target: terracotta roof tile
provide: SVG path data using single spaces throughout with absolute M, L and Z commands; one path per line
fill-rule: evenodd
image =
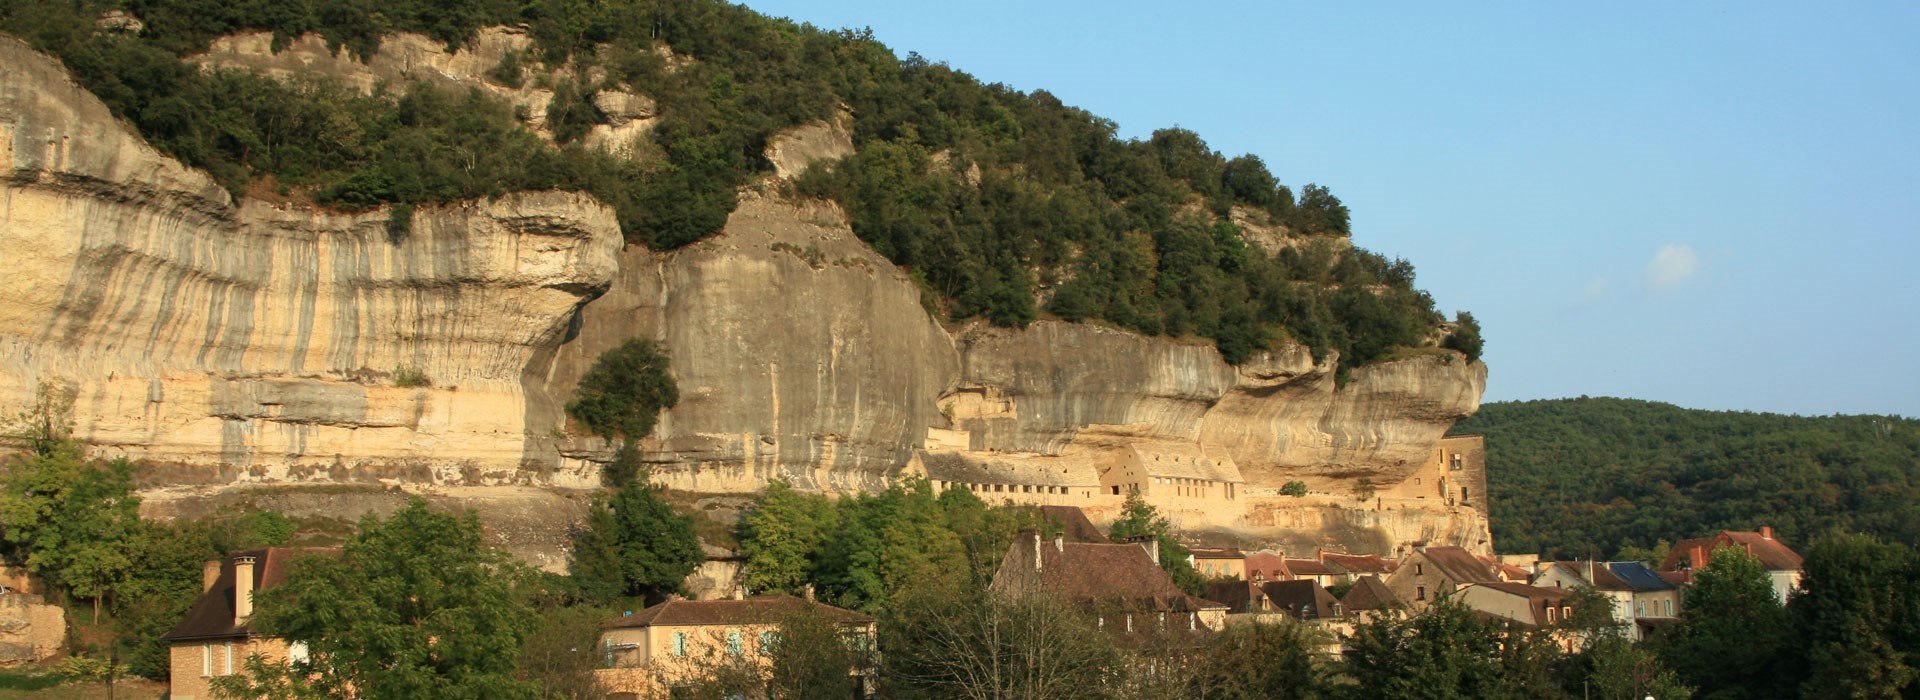
M 679 626 L 776 624 L 786 617 L 810 610 L 833 623 L 847 625 L 873 623 L 874 618 L 855 612 L 786 595 L 758 595 L 739 600 L 710 600 L 704 601 L 672 600 L 649 607 L 640 612 L 603 625 L 606 629 L 643 627 L 655 625 L 672 625 Z
M 253 588 L 256 592 L 273 588 L 286 582 L 289 566 L 295 558 L 307 555 L 337 557 L 342 551 L 337 548 L 299 548 L 271 547 L 234 552 L 223 559 L 219 576 L 213 586 L 198 598 L 175 627 L 160 638 L 172 641 L 199 639 L 246 637 L 250 635 L 249 625 L 235 624 L 235 558 L 250 557 L 255 559 Z
M 1421 554 L 1450 578 L 1458 582 L 1491 582 L 1498 581 L 1491 568 L 1465 549 L 1457 546 L 1429 546 Z
M 1295 577 L 1326 576 L 1339 575 L 1335 571 L 1318 560 L 1304 559 L 1286 559 L 1284 563 L 1285 569 Z
M 1726 531 L 1709 538 L 1683 540 L 1673 546 L 1661 568 L 1670 570 L 1690 567 L 1689 551 L 1696 547 L 1709 554 L 1714 550 L 1723 547 L 1740 547 L 1746 549 L 1769 571 L 1798 571 L 1804 568 L 1802 557 L 1777 539 L 1755 532 L 1740 532 Z
M 1081 508 L 1074 506 L 1058 506 L 1049 505 L 1040 507 L 1043 518 L 1058 524 L 1064 528 L 1064 533 L 1068 541 L 1084 543 L 1105 543 L 1110 542 L 1090 520 Z
M 1392 562 L 1378 555 L 1353 555 L 1330 552 L 1322 552 L 1319 557 L 1323 562 L 1357 575 L 1390 573 L 1393 568 Z
M 1353 611 L 1381 609 L 1398 603 L 1398 599 L 1387 585 L 1376 575 L 1369 575 L 1358 578 L 1342 600 L 1346 610 Z
M 1028 531 L 1015 537 L 992 582 L 992 589 L 1005 593 L 1048 593 L 1074 603 L 1118 604 L 1126 609 L 1157 611 L 1183 611 L 1227 608 L 1225 604 L 1192 597 L 1180 590 L 1164 570 L 1155 564 L 1142 546 L 1135 544 L 1096 544 L 1043 542 L 1036 532 Z M 1036 571 L 1036 546 L 1039 566 Z

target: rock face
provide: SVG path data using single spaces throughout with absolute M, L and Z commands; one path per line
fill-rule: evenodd
M 403 239 L 388 236 L 385 212 L 345 215 L 234 201 L 210 179 L 158 154 L 115 121 L 100 102 L 73 84 L 57 64 L 11 39 L 0 38 L 0 59 L 11 67 L 0 87 L 0 153 L 8 167 L 0 218 L 0 256 L 9 262 L 0 292 L 0 405 L 24 407 L 40 382 L 64 383 L 75 396 L 75 430 L 101 452 L 194 467 L 180 478 L 404 478 L 443 481 L 521 481 L 528 434 L 522 374 L 537 350 L 558 343 L 574 310 L 611 279 L 620 237 L 611 211 L 580 194 L 529 193 L 418 212 Z
M 937 324 L 912 279 L 856 238 L 837 207 L 747 191 L 722 233 L 669 254 L 622 246 L 612 211 L 581 194 L 529 193 L 418 211 L 406 236 L 389 236 L 386 211 L 352 215 L 234 200 L 208 178 L 160 155 L 127 131 L 49 59 L 0 37 L 0 161 L 8 164 L 0 222 L 0 409 L 19 410 L 43 381 L 64 385 L 75 397 L 76 432 L 102 456 L 123 455 L 166 466 L 171 483 L 386 481 L 437 486 L 593 487 L 611 449 L 601 440 L 568 432 L 563 404 L 598 355 L 637 335 L 662 340 L 683 397 L 642 446 L 658 481 L 717 494 L 753 492 L 775 476 L 830 493 L 878 488 L 918 468 L 941 488 L 976 488 L 925 469 L 960 463 L 997 479 L 989 499 L 1075 504 L 1110 519 L 1122 499 L 1111 465 L 1127 462 L 1155 500 L 1190 531 L 1222 530 L 1250 542 L 1327 543 L 1374 549 L 1417 538 L 1487 550 L 1484 510 L 1418 485 L 1448 427 L 1477 408 L 1486 368 L 1441 350 L 1353 370 L 1346 386 L 1335 386 L 1336 357 L 1316 363 L 1304 347 L 1286 346 L 1231 367 L 1209 346 L 1048 320 L 1020 330 Z M 779 178 L 851 151 L 843 123 L 821 123 L 770 140 Z M 273 72 L 280 63 L 340 61 L 321 47 L 271 55 L 257 35 L 218 42 L 207 62 Z M 460 81 L 489 60 L 409 45 L 364 70 L 433 69 Z M 607 97 L 630 127 L 652 113 L 642 98 Z M 1066 465 L 1101 471 L 1099 476 L 1023 480 L 1024 472 Z M 1372 502 L 1348 495 L 1362 477 L 1384 489 Z M 1287 481 L 1305 482 L 1315 495 L 1301 500 L 1277 495 Z M 1160 458 L 1187 471 L 1154 471 Z

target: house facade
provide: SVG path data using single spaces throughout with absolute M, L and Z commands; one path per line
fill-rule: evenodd
M 179 623 L 161 638 L 169 643 L 171 677 L 169 695 L 172 700 L 205 700 L 212 697 L 212 679 L 241 672 L 248 657 L 258 654 L 271 663 L 305 660 L 304 647 L 254 633 L 250 625 L 254 610 L 253 594 L 285 583 L 290 562 L 298 556 L 338 556 L 340 550 L 332 548 L 294 548 L 274 547 L 238 552 L 222 560 L 207 561 L 203 566 L 203 592 Z
M 1799 589 L 1804 572 L 1802 557 L 1775 537 L 1771 526 L 1762 526 L 1758 532 L 1725 531 L 1708 538 L 1683 540 L 1675 544 L 1660 568 L 1664 571 L 1686 572 L 1688 581 L 1692 571 L 1705 566 L 1714 550 L 1728 547 L 1742 549 L 1760 562 L 1767 572 L 1773 587 L 1777 600 L 1783 604 Z
M 1191 565 L 1205 578 L 1229 578 L 1239 580 L 1246 580 L 1246 555 L 1237 549 L 1228 548 L 1224 549 L 1190 549 Z
M 1470 584 L 1499 582 L 1498 578 L 1488 566 L 1464 548 L 1453 546 L 1422 547 L 1408 555 L 1385 581 L 1395 598 L 1416 612 Z
M 787 595 L 765 595 L 723 600 L 670 600 L 601 626 L 600 650 L 605 668 L 595 672 L 612 697 L 657 700 L 671 697 L 675 688 L 690 684 L 707 666 L 738 661 L 763 664 L 772 662 L 767 652 L 777 642 L 780 623 L 796 615 L 817 615 L 840 628 L 846 636 L 872 647 L 877 628 L 874 618 L 854 612 Z M 849 669 L 850 673 L 862 676 L 857 695 L 864 698 L 873 688 L 864 676 L 865 669 Z
M 1224 627 L 1228 606 L 1219 602 L 1193 597 L 1180 590 L 1159 564 L 1157 543 L 1150 539 L 1128 544 L 1092 544 L 1067 542 L 1063 536 L 1045 540 L 1038 532 L 1030 531 L 1016 535 L 990 584 L 990 590 L 1001 595 L 1049 595 L 1095 614 L 1100 628 L 1117 635 L 1156 630 L 1181 631 L 1218 631 Z

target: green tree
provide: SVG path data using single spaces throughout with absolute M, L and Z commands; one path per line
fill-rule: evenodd
M 614 617 L 613 611 L 589 605 L 564 606 L 548 604 L 537 607 L 539 623 L 527 636 L 517 658 L 517 677 L 537 687 L 541 700 L 601 700 L 608 695 L 594 671 L 604 666 L 599 637 L 601 624 Z
M 136 543 L 143 537 L 145 524 L 138 517 L 139 497 L 133 493 L 132 466 L 123 459 L 104 463 L 84 461 L 78 443 L 64 440 L 42 444 L 8 467 L 0 494 L 0 522 L 5 522 L 3 537 L 9 556 L 52 584 L 80 597 L 93 599 L 96 620 L 104 600 L 132 569 Z
M 1487 618 L 1452 600 L 1444 598 L 1419 615 L 1410 617 L 1397 610 L 1359 625 L 1349 643 L 1346 668 L 1354 684 L 1355 697 L 1390 699 L 1426 699 L 1533 698 L 1558 696 L 1559 690 L 1551 671 L 1560 658 L 1550 630 L 1526 630 Z
M 1121 674 L 1121 657 L 1110 636 L 1102 632 L 1088 616 L 1046 596 L 1008 597 L 987 594 L 976 589 L 958 592 L 929 588 L 906 591 L 902 601 L 881 616 L 880 638 L 886 640 L 881 662 L 887 688 L 901 698 L 1020 698 L 1069 700 L 1109 698 L 1108 685 Z
M 1788 607 L 1796 629 L 1793 639 L 1806 673 L 1801 689 L 1805 698 L 1884 698 L 1889 700 L 1913 696 L 1920 683 L 1920 591 L 1912 584 L 1920 575 L 1920 558 L 1912 548 L 1883 542 L 1863 534 L 1835 533 L 1814 543 L 1806 559 L 1802 593 L 1794 597 Z
M 1295 480 L 1284 483 L 1280 491 L 1281 495 L 1296 497 L 1305 497 L 1308 493 L 1308 486 L 1302 481 Z
M 1195 596 L 1204 595 L 1207 582 L 1191 565 L 1189 550 L 1173 536 L 1171 523 L 1143 498 L 1137 487 L 1129 491 L 1119 516 L 1109 529 L 1109 538 L 1116 542 L 1127 542 L 1139 537 L 1154 537 L 1159 553 L 1160 565 L 1183 591 Z
M 837 513 L 832 502 L 823 494 L 808 494 L 797 491 L 783 478 L 770 481 L 761 502 L 743 515 L 738 529 L 744 563 L 741 582 L 749 589 L 758 592 L 798 593 L 808 582 L 813 559 L 827 536 L 837 528 Z
M 514 677 L 516 658 L 536 622 L 532 609 L 518 596 L 513 583 L 521 574 L 505 555 L 484 545 L 479 521 L 472 511 L 461 517 L 432 511 L 417 497 L 387 521 L 368 516 L 337 558 L 310 556 L 294 561 L 282 585 L 256 592 L 254 630 L 307 645 L 309 659 L 287 663 L 254 656 L 248 659 L 245 673 L 214 679 L 215 692 L 242 698 L 356 697 L 361 698 L 535 698 L 535 687 Z
M 871 612 L 882 610 L 898 592 L 911 588 L 948 589 L 967 576 L 968 564 L 964 545 L 947 524 L 946 514 L 925 479 L 913 479 L 894 483 L 880 493 L 859 495 L 839 500 L 837 525 L 816 558 L 815 576 L 829 598 L 843 606 Z
M 639 479 L 613 492 L 610 497 L 594 500 L 584 524 L 573 531 L 571 574 L 583 598 L 606 603 L 627 595 L 654 598 L 681 591 L 684 579 L 705 559 L 690 516 L 676 512 L 661 496 L 663 487 Z
M 1684 682 L 1697 688 L 1699 697 L 1706 699 L 1742 700 L 1775 697 L 1782 679 L 1776 674 L 1789 626 L 1786 614 L 1761 563 L 1738 548 L 1724 547 L 1714 550 L 1707 565 L 1693 572 L 1694 582 L 1688 590 L 1679 625 L 1662 637 L 1659 647 L 1660 659 L 1676 672 Z
M 669 361 L 656 341 L 645 338 L 634 338 L 603 354 L 582 378 L 574 400 L 567 405 L 567 411 L 594 432 L 608 439 L 636 440 L 651 433 L 660 411 L 676 405 L 680 396 L 669 370 Z
M 1470 362 L 1479 360 L 1484 347 L 1480 326 L 1471 313 L 1460 310 L 1455 317 L 1455 328 L 1442 342 L 1443 347 L 1463 353 Z
M 874 665 L 873 648 L 865 632 L 842 627 L 811 609 L 782 618 L 771 640 L 771 649 L 766 651 L 768 658 L 767 696 L 781 700 L 839 700 L 856 696 L 860 678 L 852 671 L 871 671 Z
M 1325 632 L 1288 620 L 1275 624 L 1233 624 L 1205 641 L 1195 665 L 1200 669 L 1197 680 L 1199 687 L 1193 696 L 1225 700 L 1308 700 L 1333 697 L 1335 690 L 1331 669 L 1317 657 L 1316 647 L 1326 643 Z

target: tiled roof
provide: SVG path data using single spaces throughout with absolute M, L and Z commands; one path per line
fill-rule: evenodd
M 947 482 L 1082 487 L 1100 487 L 1098 475 L 1089 464 L 1052 457 L 1017 457 L 1005 455 L 987 456 L 975 453 L 945 452 L 925 452 L 920 456 L 928 479 Z
M 1262 585 L 1262 589 L 1275 608 L 1289 613 L 1298 619 L 1313 619 L 1319 617 L 1334 617 L 1340 614 L 1338 600 L 1313 580 L 1270 582 Z
M 1231 613 L 1244 613 L 1259 612 L 1259 607 L 1255 602 L 1266 596 L 1258 584 L 1240 580 L 1213 581 L 1209 586 L 1207 599 L 1227 605 Z
M 810 611 L 833 623 L 845 625 L 874 623 L 874 618 L 855 612 L 786 595 L 757 595 L 738 600 L 710 600 L 704 601 L 672 600 L 649 607 L 640 612 L 603 625 L 605 629 L 643 627 L 657 625 L 686 626 L 776 624 L 788 617 Z
M 1264 552 L 1246 553 L 1246 577 L 1250 582 L 1257 579 L 1270 580 L 1287 580 L 1290 576 L 1285 566 L 1283 557 Z
M 1610 569 L 1608 564 L 1579 561 L 1557 561 L 1550 564 L 1552 569 L 1563 569 L 1580 581 L 1584 581 L 1598 590 L 1607 591 L 1630 591 L 1634 589 L 1630 584 L 1616 576 Z M 1593 580 L 1587 580 L 1590 572 Z
M 1610 562 L 1606 565 L 1613 575 L 1633 590 L 1638 591 L 1671 590 L 1675 586 L 1666 581 L 1657 573 L 1641 562 Z
M 1144 445 L 1136 444 L 1131 448 L 1140 465 L 1149 476 L 1157 477 L 1194 479 L 1204 481 L 1238 483 L 1244 482 L 1240 472 L 1229 456 L 1222 452 L 1210 453 L 1197 445 L 1178 442 L 1155 442 Z
M 1063 506 L 1047 505 L 1040 507 L 1042 517 L 1061 526 L 1068 541 L 1084 543 L 1105 543 L 1110 542 L 1089 519 L 1081 508 L 1074 506 Z
M 1449 578 L 1461 583 L 1478 582 L 1494 582 L 1499 580 L 1493 573 L 1491 568 L 1465 549 L 1457 546 L 1429 546 L 1421 552 L 1427 560 L 1438 568 Z
M 1057 543 L 1040 539 L 1037 533 L 1029 531 L 1016 535 L 992 582 L 992 589 L 999 592 L 1020 594 L 1044 592 L 1077 604 L 1119 605 L 1122 609 L 1152 611 L 1190 611 L 1227 608 L 1224 604 L 1189 596 L 1179 589 L 1165 571 L 1155 564 L 1141 545 L 1133 544 Z M 1036 546 L 1039 564 L 1036 571 Z
M 1374 574 L 1358 578 L 1341 602 L 1348 611 L 1372 610 L 1383 608 L 1397 603 L 1398 599 L 1380 578 Z
M 1284 563 L 1285 569 L 1295 577 L 1324 576 L 1339 575 L 1334 570 L 1317 560 L 1305 559 L 1286 559 Z
M 1209 549 L 1193 548 L 1188 551 L 1197 559 L 1243 559 L 1247 556 L 1241 551 L 1235 548 Z
M 1322 552 L 1319 556 L 1320 560 L 1324 562 L 1354 574 L 1383 574 L 1390 573 L 1393 568 L 1393 563 L 1383 557 L 1376 555 L 1353 555 L 1329 552 Z
M 1671 570 L 1690 566 L 1690 551 L 1696 547 L 1709 554 L 1720 547 L 1740 547 L 1745 549 L 1769 571 L 1798 571 L 1804 568 L 1802 557 L 1778 540 L 1756 532 L 1737 532 L 1727 531 L 1709 538 L 1683 540 L 1673 546 L 1662 568 Z
M 1503 582 L 1487 582 L 1474 584 L 1477 586 L 1496 590 L 1515 595 L 1532 599 L 1541 599 L 1558 600 L 1566 597 L 1572 593 L 1568 589 L 1540 587 L 1514 582 Z
M 212 588 L 204 592 L 191 606 L 178 624 L 160 638 L 172 641 L 201 639 L 246 637 L 250 635 L 249 625 L 235 623 L 234 605 L 236 584 L 235 559 L 241 557 L 255 558 L 253 573 L 253 590 L 257 592 L 275 587 L 286 582 L 288 567 L 294 558 L 306 555 L 337 557 L 341 551 L 337 548 L 299 548 L 271 547 L 235 552 L 224 558 L 219 575 Z

